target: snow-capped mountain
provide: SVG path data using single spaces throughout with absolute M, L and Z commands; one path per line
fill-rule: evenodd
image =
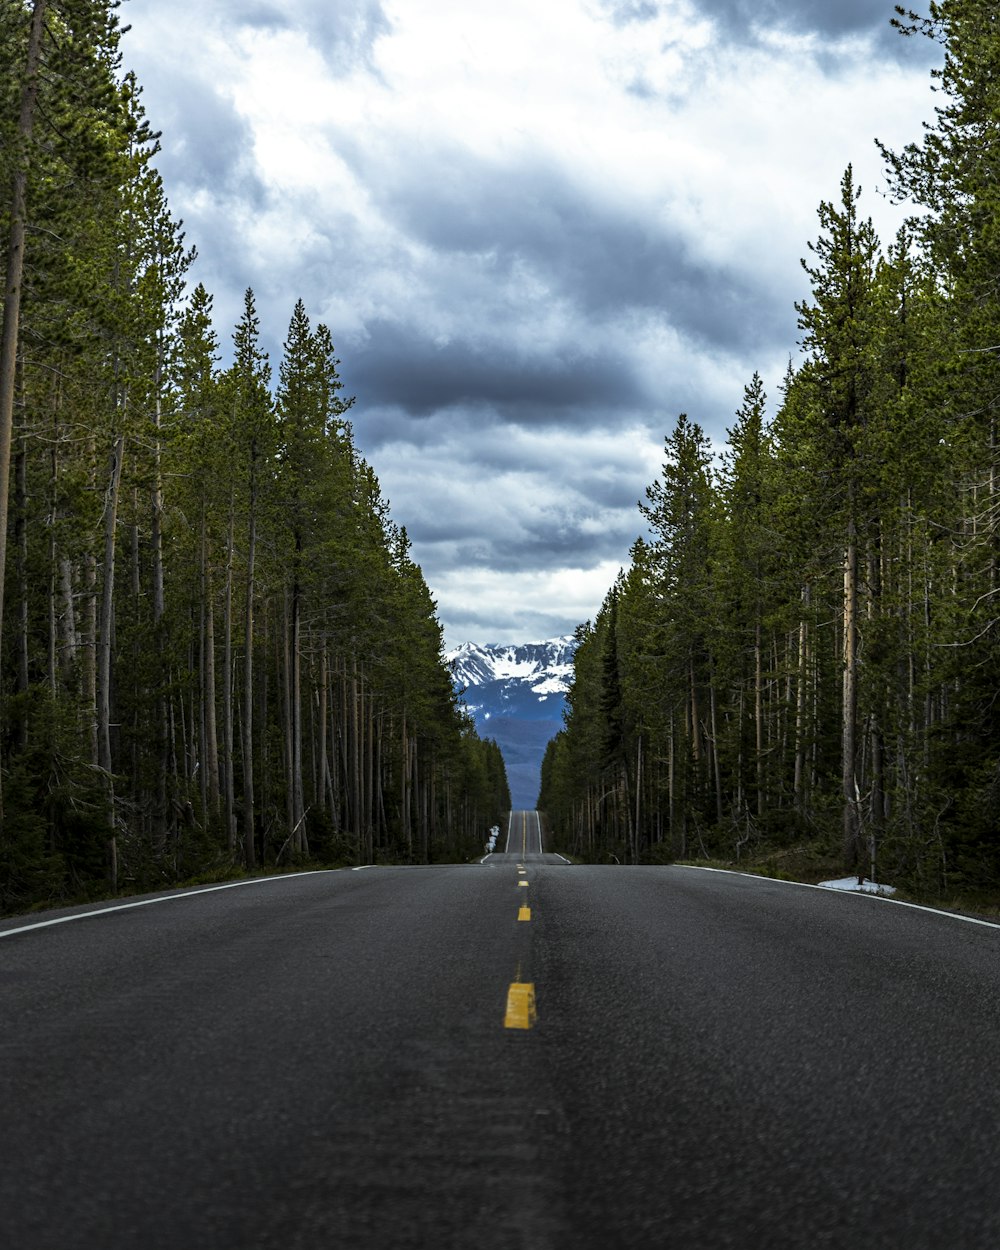
M 473 713 L 481 706 L 486 708 L 486 716 L 510 705 L 527 710 L 533 703 L 544 704 L 555 695 L 560 706 L 573 674 L 573 659 L 576 643 L 572 634 L 550 640 L 519 645 L 465 643 L 446 655 L 457 685 L 465 691 L 465 702 Z
M 574 636 L 570 635 L 528 644 L 487 644 L 465 643 L 445 655 L 453 671 L 456 689 L 460 692 L 481 736 L 495 738 L 503 753 L 515 809 L 533 809 L 538 795 L 541 762 L 547 742 L 562 728 L 566 692 L 573 674 Z

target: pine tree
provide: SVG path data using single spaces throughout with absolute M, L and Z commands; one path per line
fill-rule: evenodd
M 715 614 L 713 573 L 717 504 L 712 482 L 710 442 L 699 425 L 682 413 L 665 443 L 665 458 L 661 476 L 646 489 L 647 503 L 639 506 L 654 538 L 652 547 L 664 633 L 664 654 L 670 718 L 668 751 L 671 761 L 671 832 L 676 853 L 686 855 L 690 828 L 720 815 L 716 736 L 712 731 L 714 658 L 711 646 L 711 623 Z
M 997 396 L 1000 392 L 1000 303 L 996 296 L 996 274 L 1000 256 L 1000 199 L 995 174 L 1000 157 L 996 120 L 1000 104 L 997 9 L 985 0 L 942 0 L 930 4 L 927 19 L 898 8 L 904 33 L 922 32 L 942 43 L 945 63 L 933 73 L 941 101 L 921 140 L 895 153 L 882 146 L 894 192 L 918 207 L 909 227 L 922 245 L 933 277 L 933 304 L 938 320 L 933 338 L 926 342 L 935 368 L 925 370 L 919 395 L 940 415 L 939 444 L 947 449 L 953 492 L 950 518 L 937 517 L 939 540 L 932 545 L 934 564 L 946 556 L 948 566 L 928 581 L 927 612 L 935 633 L 925 669 L 940 669 L 938 681 L 931 680 L 926 696 L 928 719 L 936 720 L 931 787 L 943 795 L 937 810 L 948 813 L 955 843 L 948 868 L 954 878 L 1000 880 L 1000 850 L 995 833 L 1000 801 L 996 761 L 1000 743 L 993 673 L 1000 658 L 1000 616 L 995 609 L 1000 591 L 1000 433 Z M 948 549 L 943 551 L 940 534 L 949 533 Z
M 194 570 L 196 580 L 185 596 L 196 623 L 197 637 L 194 649 L 197 659 L 197 771 L 203 821 L 212 826 L 221 818 L 220 746 L 218 720 L 218 680 L 216 658 L 217 572 L 226 532 L 225 499 L 227 447 L 218 374 L 219 345 L 212 323 L 212 298 L 201 283 L 194 290 L 179 323 L 175 382 L 177 411 L 175 436 L 170 445 L 170 473 L 177 486 L 177 506 L 188 523 L 189 543 L 179 549 L 179 567 Z M 235 850 L 235 838 L 226 845 L 231 856 Z
M 729 722 L 735 727 L 735 740 L 730 747 L 730 765 L 736 772 L 736 790 L 731 802 L 738 822 L 752 815 L 757 822 L 763 821 L 770 796 L 765 769 L 770 754 L 765 719 L 765 656 L 767 617 L 765 606 L 776 599 L 778 546 L 773 520 L 776 490 L 776 470 L 773 440 L 765 418 L 766 397 L 760 375 L 756 372 L 746 390 L 735 424 L 728 432 L 728 446 L 720 483 L 726 525 L 720 573 L 722 600 L 729 628 L 725 632 L 725 645 L 719 648 L 727 664 L 720 680 L 723 688 L 740 691 Z M 752 723 L 752 734 L 743 728 Z
M 266 486 L 274 450 L 274 413 L 269 387 L 271 373 L 269 362 L 259 346 L 259 321 L 253 292 L 249 287 L 245 293 L 243 314 L 233 334 L 234 361 L 227 375 L 228 401 L 231 405 L 231 439 L 239 461 L 241 477 L 239 484 L 245 509 L 244 593 L 242 743 L 243 855 L 248 870 L 257 864 L 254 733 L 255 717 L 255 613 L 257 594 L 258 530 L 261 508 L 261 495 Z M 232 733 L 230 720 L 228 732 L 231 743 Z M 235 529 L 235 512 L 231 519 Z M 230 700 L 228 715 L 233 711 Z
M 829 502 L 842 549 L 841 651 L 843 676 L 841 706 L 841 757 L 843 845 L 846 867 L 863 875 L 866 853 L 858 778 L 859 600 L 865 541 L 872 518 L 864 515 L 865 478 L 873 469 L 865 441 L 877 410 L 876 303 L 873 295 L 879 244 L 870 221 L 860 219 L 856 208 L 861 189 L 855 187 L 850 166 L 842 179 L 839 206 L 825 201 L 818 208 L 822 235 L 810 246 L 817 263 L 802 262 L 812 282 L 812 300 L 797 305 L 803 345 L 810 357 L 801 378 L 811 392 L 815 450 L 828 475 Z

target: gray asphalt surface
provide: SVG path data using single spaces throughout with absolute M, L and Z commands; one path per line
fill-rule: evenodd
M 0 1245 L 15 1250 L 199 1250 L 218 1247 L 464 1247 L 503 1250 L 591 1247 L 994 1247 L 1000 1244 L 1000 930 L 860 897 L 684 868 L 581 867 L 540 852 L 533 816 L 513 815 L 506 852 L 469 866 L 348 871 L 281 878 L 129 908 L 14 934 L 11 930 L 75 912 L 0 922 Z M 504 1028 L 508 988 L 513 981 L 535 985 L 538 1017 L 532 1029 Z

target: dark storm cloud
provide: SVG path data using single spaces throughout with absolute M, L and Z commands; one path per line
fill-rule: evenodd
M 507 167 L 464 151 L 440 149 L 408 154 L 407 161 L 394 160 L 381 165 L 345 137 L 338 150 L 357 169 L 387 218 L 407 234 L 441 254 L 485 258 L 497 282 L 511 276 L 521 265 L 550 290 L 552 299 L 566 299 L 577 311 L 581 331 L 588 320 L 623 316 L 634 310 L 661 312 L 674 328 L 693 343 L 725 351 L 761 347 L 785 327 L 784 295 L 762 289 L 760 276 L 710 262 L 696 253 L 697 240 L 660 222 L 645 221 L 577 186 L 559 171 L 530 158 Z
M 725 38 L 734 42 L 752 42 L 756 31 L 775 30 L 795 34 L 816 34 L 834 39 L 860 35 L 872 36 L 882 51 L 899 58 L 913 57 L 915 41 L 903 39 L 890 23 L 894 15 L 894 0 L 695 0 L 695 10 L 713 20 Z
M 631 544 L 639 530 L 640 518 L 637 510 L 634 519 L 627 516 L 614 517 L 614 524 L 603 524 L 597 533 L 584 532 L 583 523 L 595 517 L 596 513 L 582 505 L 576 509 L 562 501 L 530 521 L 520 520 L 516 541 L 498 543 L 494 534 L 470 535 L 468 528 L 457 530 L 443 518 L 439 520 L 424 518 L 419 527 L 420 543 L 454 543 L 455 557 L 447 563 L 456 568 L 479 563 L 489 542 L 489 566 L 503 572 L 521 568 L 544 568 L 577 563 L 582 557 L 589 563 L 616 557 Z
M 694 253 L 692 239 L 596 204 L 567 184 L 546 185 L 536 171 L 527 170 L 510 179 L 529 202 L 528 211 L 512 211 L 504 223 L 496 219 L 496 233 L 515 257 L 528 260 L 533 270 L 591 317 L 635 309 L 666 311 L 675 328 L 700 342 L 726 346 L 742 341 L 748 329 L 755 328 L 746 315 L 747 302 L 757 294 L 744 276 L 708 263 Z M 449 224 L 448 204 L 435 205 L 437 225 L 445 230 Z M 539 199 L 531 206 L 532 191 Z M 483 203 L 492 204 L 486 193 Z
M 526 422 L 557 419 L 564 411 L 627 406 L 639 398 L 639 390 L 627 364 L 599 353 L 585 354 L 568 343 L 554 352 L 525 357 L 503 343 L 502 326 L 488 342 L 459 338 L 438 347 L 417 325 L 375 320 L 367 323 L 368 341 L 351 352 L 349 385 L 366 404 L 397 405 L 412 415 L 423 416 L 461 404 L 482 404 Z
M 838 36 L 872 30 L 888 23 L 893 13 L 892 4 L 881 0 L 696 0 L 695 9 L 719 22 L 725 30 L 744 36 L 754 28 L 778 28 L 801 32 L 812 31 Z
M 467 528 L 456 536 L 447 525 L 439 525 L 425 518 L 407 530 L 423 550 L 432 545 L 439 550 L 434 563 L 440 568 L 459 570 L 486 564 L 496 573 L 515 575 L 519 572 L 596 564 L 606 561 L 622 560 L 642 526 L 637 509 L 633 518 L 627 514 L 615 516 L 612 522 L 602 516 L 600 525 L 585 529 L 582 523 L 595 516 L 582 509 L 575 511 L 562 502 L 530 522 L 521 521 L 514 541 L 498 541 L 496 534 L 470 535 Z

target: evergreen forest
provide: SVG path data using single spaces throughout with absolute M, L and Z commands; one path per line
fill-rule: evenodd
M 681 414 L 666 435 L 662 471 L 640 507 L 647 527 L 593 622 L 581 627 L 565 729 L 548 745 L 539 802 L 564 850 L 602 862 L 661 862 L 677 858 L 834 867 L 863 878 L 896 882 L 925 897 L 1000 891 L 1000 42 L 1000 13 L 992 0 L 936 0 L 925 17 L 897 7 L 899 34 L 938 41 L 944 62 L 934 73 L 938 104 L 919 139 L 900 151 L 881 149 L 892 195 L 908 207 L 907 225 L 887 243 L 877 238 L 850 168 L 830 201 L 819 205 L 816 237 L 809 243 L 798 319 L 800 346 L 770 410 L 760 376 L 749 378 L 720 452 L 691 415 Z
M 374 471 L 357 451 L 331 333 L 295 304 L 276 371 L 260 347 L 260 319 L 251 289 L 224 357 L 209 291 L 187 282 L 194 255 L 171 211 L 155 163 L 158 145 L 134 76 L 123 71 L 117 0 L 5 0 L 0 6 L 0 209 L 4 292 L 0 389 L 0 911 L 123 891 L 152 890 L 199 878 L 295 866 L 468 858 L 510 805 L 503 760 L 494 742 L 479 740 L 444 665 L 435 606 L 402 528 L 392 519 Z

